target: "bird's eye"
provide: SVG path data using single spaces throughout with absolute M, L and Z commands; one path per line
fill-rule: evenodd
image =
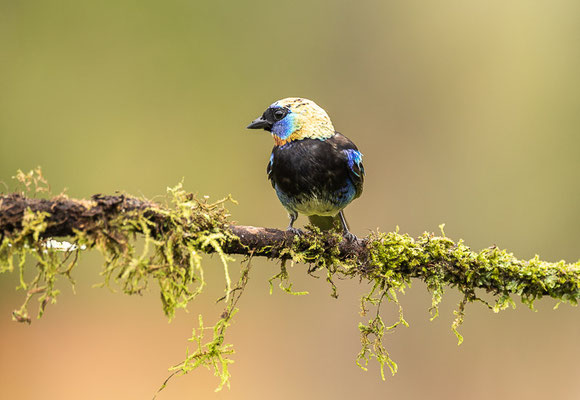
M 279 121 L 285 117 L 287 113 L 287 111 L 283 109 L 277 109 L 279 110 L 275 110 L 273 114 L 276 121 Z

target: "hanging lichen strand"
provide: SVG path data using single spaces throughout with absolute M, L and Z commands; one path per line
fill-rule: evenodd
M 55 285 L 62 277 L 74 284 L 72 274 L 83 251 L 98 250 L 104 257 L 102 285 L 118 284 L 126 294 L 142 293 L 151 281 L 156 281 L 160 288 L 163 310 L 170 319 L 177 308 L 184 308 L 204 289 L 202 254 L 218 253 L 222 264 L 226 286 L 224 295 L 225 309 L 214 326 L 205 328 L 201 319 L 190 340 L 196 345 L 183 362 L 172 368 L 173 373 L 186 373 L 199 366 L 211 367 L 220 379 L 219 389 L 229 384 L 228 366 L 233 349 L 224 339 L 226 330 L 237 310 L 236 306 L 248 280 L 250 261 L 242 262 L 242 277 L 234 286 L 230 279 L 231 254 L 265 256 L 281 260 L 281 270 L 272 280 L 279 280 L 281 289 L 293 294 L 305 294 L 293 291 L 286 270 L 286 261 L 307 263 L 309 273 L 323 272 L 332 288 L 331 295 L 336 296 L 335 278 L 355 277 L 371 283 L 371 290 L 361 298 L 361 308 L 364 315 L 374 306 L 372 317 L 366 324 L 359 324 L 362 347 L 356 362 L 363 370 L 373 357 L 379 362 L 383 379 L 385 365 L 395 374 L 397 367 L 383 345 L 383 334 L 401 324 L 406 325 L 397 297 L 409 284 L 413 277 L 423 280 L 432 294 L 431 317 L 436 317 L 445 286 L 457 288 L 463 295 L 452 328 L 461 344 L 462 338 L 457 329 L 464 317 L 467 302 L 480 301 L 496 312 L 515 304 L 512 296 L 519 296 L 522 302 L 532 307 L 534 300 L 546 296 L 575 305 L 580 297 L 580 262 L 572 264 L 543 262 L 537 258 L 526 261 L 516 259 L 512 254 L 494 247 L 473 253 L 461 240 L 457 243 L 445 237 L 426 233 L 416 239 L 398 232 L 374 233 L 362 241 L 346 242 L 339 236 L 312 230 L 300 237 L 275 229 L 230 225 L 225 204 L 230 198 L 213 203 L 185 192 L 181 184 L 169 189 L 167 204 L 163 205 L 125 195 L 111 196 L 96 195 L 89 200 L 74 200 L 61 195 L 48 199 L 31 198 L 30 194 L 47 192 L 46 182 L 38 170 L 30 174 L 19 173 L 16 177 L 24 191 L 0 196 L 0 272 L 18 271 L 20 278 L 18 289 L 25 292 L 24 304 L 12 313 L 14 320 L 31 323 L 28 307 L 32 298 L 39 299 L 39 318 L 49 303 L 55 303 L 59 292 Z M 380 317 L 380 307 L 385 299 L 399 307 L 399 319 L 388 327 Z M 496 299 L 491 303 L 478 296 L 476 288 L 489 293 Z M 69 243 L 55 242 L 52 237 L 65 238 Z M 205 339 L 207 331 L 212 333 L 211 339 Z

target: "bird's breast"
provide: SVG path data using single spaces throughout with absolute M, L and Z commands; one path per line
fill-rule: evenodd
M 269 176 L 280 200 L 286 207 L 307 215 L 335 215 L 352 200 L 356 191 L 348 173 L 348 165 L 343 154 L 331 145 L 323 141 L 315 139 L 305 139 L 274 148 L 271 161 Z

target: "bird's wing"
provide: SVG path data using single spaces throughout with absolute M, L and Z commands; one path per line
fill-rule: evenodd
M 356 188 L 356 194 L 355 198 L 359 197 L 362 193 L 365 173 L 364 167 L 362 160 L 363 155 L 352 141 L 343 135 L 337 132 L 329 141 L 332 141 L 333 146 L 339 151 L 341 152 L 348 167 L 349 176 Z

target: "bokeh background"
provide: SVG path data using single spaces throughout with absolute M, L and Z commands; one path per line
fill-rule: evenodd
M 155 198 L 184 178 L 186 189 L 216 199 L 231 193 L 240 203 L 231 207 L 232 218 L 242 224 L 285 227 L 288 220 L 264 174 L 273 140 L 265 132 L 245 131 L 245 126 L 276 99 L 291 96 L 311 97 L 329 112 L 337 129 L 355 141 L 364 154 L 367 177 L 363 196 L 346 209 L 353 231 L 361 236 L 377 228 L 419 234 L 446 222 L 446 234 L 479 249 L 495 244 L 525 259 L 538 254 L 548 261 L 580 258 L 580 73 L 580 4 L 576 1 L 318 1 L 100 1 L 58 0 L 49 2 L 0 0 L 0 180 L 10 189 L 14 172 L 42 166 L 55 194 L 66 188 L 71 197 L 119 191 Z M 277 272 L 277 263 L 256 259 L 250 282 L 227 338 L 236 347 L 230 390 L 213 393 L 219 381 L 204 369 L 173 380 L 158 399 L 374 398 L 486 399 L 490 398 L 575 399 L 580 398 L 580 310 L 566 305 L 552 311 L 555 301 L 541 300 L 535 313 L 524 306 L 495 315 L 480 304 L 470 304 L 462 329 L 466 341 L 459 347 L 450 326 L 459 296 L 449 289 L 438 319 L 429 323 L 430 296 L 418 281 L 401 299 L 410 328 L 397 328 L 385 341 L 401 371 L 381 382 L 376 364 L 365 373 L 353 363 L 358 350 L 358 298 L 369 287 L 356 281 L 339 281 L 339 300 L 332 299 L 326 281 L 308 277 L 302 264 L 290 269 L 295 290 L 310 290 L 309 296 L 294 297 L 277 290 L 269 296 L 267 279 Z M 8 399 L 150 399 L 168 374 L 166 369 L 184 358 L 188 338 L 201 312 L 209 324 L 220 314 L 221 305 L 214 305 L 225 285 L 218 261 L 207 257 L 209 290 L 169 324 L 163 315 L 154 283 L 142 298 L 91 287 L 101 281 L 99 254 L 85 254 L 76 273 L 76 294 L 64 283 L 59 301 L 29 327 L 12 322 L 10 313 L 25 297 L 17 291 L 17 273 L 0 276 L 0 397 Z M 396 319 L 396 306 L 384 306 L 384 318 Z

